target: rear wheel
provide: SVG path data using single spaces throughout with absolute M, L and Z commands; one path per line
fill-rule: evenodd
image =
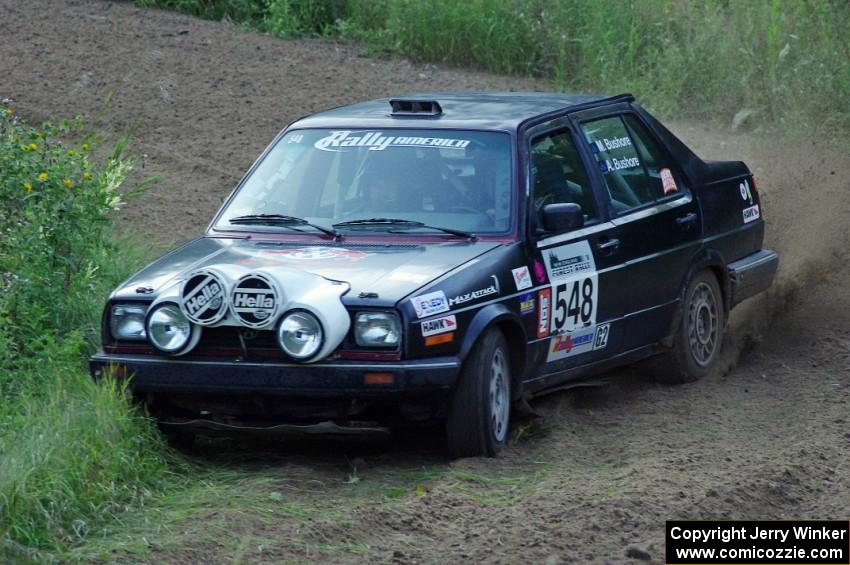
M 450 454 L 454 457 L 495 456 L 506 444 L 510 415 L 511 383 L 509 351 L 504 336 L 497 329 L 490 329 L 477 343 L 466 360 L 458 383 L 450 402 L 447 423 L 447 437 Z
M 725 326 L 725 314 L 721 291 L 716 277 L 710 270 L 704 270 L 690 281 L 685 296 L 684 308 L 679 326 L 676 331 L 673 347 L 670 351 L 659 357 L 651 360 L 649 367 L 654 376 L 665 383 L 676 384 L 696 381 L 707 375 L 715 366 L 719 357 Z

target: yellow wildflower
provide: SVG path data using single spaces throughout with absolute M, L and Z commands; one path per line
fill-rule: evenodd
M 68 155 L 68 156 L 72 157 L 76 155 L 76 153 L 73 149 L 69 149 L 67 153 Z
M 49 175 L 45 172 L 41 172 L 38 176 L 38 180 L 43 182 L 47 180 L 48 176 Z
M 12 115 L 13 113 L 13 109 L 10 107 L 9 107 L 5 109 L 6 116 L 7 115 Z
M 85 181 L 89 181 L 92 180 L 92 174 L 89 172 L 87 171 L 83 173 L 83 178 Z
M 29 193 L 32 191 L 32 184 L 27 182 L 23 184 L 23 187 L 26 192 Z
M 89 144 L 85 143 L 83 143 L 82 146 L 82 150 L 84 151 L 88 151 L 89 149 Z
M 63 183 L 65 187 L 70 189 L 71 188 L 75 185 L 74 184 L 72 180 L 68 178 L 63 179 Z
M 31 143 L 27 145 L 26 148 L 29 151 L 34 151 L 37 149 L 37 145 L 35 143 Z

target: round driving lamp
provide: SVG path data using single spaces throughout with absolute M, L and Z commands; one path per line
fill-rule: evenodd
M 170 303 L 163 303 L 153 309 L 148 315 L 146 328 L 149 341 L 155 348 L 164 353 L 175 354 L 182 352 L 192 340 L 193 334 L 196 330 L 176 304 Z
M 284 315 L 279 323 L 277 330 L 277 337 L 279 345 L 284 353 L 296 360 L 305 360 L 314 356 L 321 347 L 323 339 L 323 332 L 321 324 L 317 318 L 309 312 L 304 310 L 296 310 Z

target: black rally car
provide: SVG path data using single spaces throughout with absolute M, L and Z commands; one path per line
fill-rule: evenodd
M 131 389 L 161 422 L 187 433 L 199 427 L 241 427 L 344 433 L 403 421 L 445 420 L 450 451 L 457 456 L 494 455 L 505 445 L 512 406 L 538 394 L 577 383 L 607 369 L 658 355 L 660 376 L 672 382 L 695 380 L 708 373 L 717 360 L 728 313 L 739 302 L 770 287 L 779 257 L 762 247 L 764 227 L 758 194 L 751 173 L 743 162 L 704 162 L 627 95 L 605 98 L 582 95 L 530 93 L 438 93 L 372 101 L 334 109 L 301 119 L 287 127 L 249 170 L 203 235 L 150 264 L 111 294 L 103 316 L 103 351 L 90 359 L 93 374 L 131 377 Z

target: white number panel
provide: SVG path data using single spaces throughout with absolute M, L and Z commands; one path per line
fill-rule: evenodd
M 607 333 L 600 344 L 596 343 L 596 320 L 598 296 L 598 277 L 592 252 L 587 240 L 547 249 L 542 252 L 544 261 L 551 284 L 552 300 L 550 327 L 551 336 L 547 361 L 554 361 L 607 346 Z

